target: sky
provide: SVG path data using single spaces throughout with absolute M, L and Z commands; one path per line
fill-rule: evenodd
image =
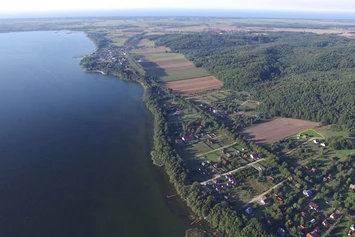
M 135 9 L 217 9 L 240 10 L 272 10 L 277 11 L 281 10 L 290 11 L 310 11 L 314 12 L 318 11 L 323 12 L 351 12 L 355 13 L 355 0 L 6 0 L 1 3 L 0 9 L 0 13 L 24 12 L 59 11 L 108 10 Z

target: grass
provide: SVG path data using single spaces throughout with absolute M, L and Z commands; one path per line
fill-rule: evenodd
M 146 55 L 146 58 L 150 61 L 161 61 L 165 60 L 180 59 L 185 59 L 184 55 L 179 53 L 159 53 L 157 54 L 152 54 Z
M 147 47 L 150 48 L 155 46 L 155 42 L 147 39 L 143 39 L 143 41 L 142 39 L 138 45 L 139 46 Z
M 172 81 L 189 79 L 207 76 L 211 75 L 204 69 L 202 68 L 194 68 L 196 69 L 184 70 L 182 71 L 166 72 L 167 76 L 164 76 L 160 78 L 161 80 L 166 81 Z
M 349 133 L 344 131 L 336 131 L 332 130 L 328 125 L 327 127 L 323 127 L 315 129 L 318 132 L 322 134 L 327 138 L 333 137 L 336 136 L 348 137 L 349 135 Z
M 313 129 L 308 129 L 306 130 L 301 132 L 300 135 L 307 135 L 308 137 L 317 138 L 323 138 L 324 140 L 324 135 L 320 133 Z

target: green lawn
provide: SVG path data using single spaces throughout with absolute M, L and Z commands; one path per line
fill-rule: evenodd
M 323 127 L 319 128 L 315 129 L 315 130 L 323 135 L 327 138 L 328 138 L 336 136 L 348 137 L 349 135 L 349 133 L 344 131 L 334 131 L 329 128 L 326 127 Z
M 201 77 L 208 76 L 210 75 L 205 69 L 201 68 L 196 68 L 194 69 L 186 70 L 182 71 L 166 72 L 167 76 L 164 76 L 160 78 L 161 80 L 166 81 L 172 81 L 188 79 L 196 78 Z
M 319 138 L 323 138 L 324 134 L 320 133 L 315 130 L 311 129 L 308 129 L 300 133 L 302 135 L 307 135 L 309 137 Z
M 185 59 L 184 55 L 179 53 L 159 53 L 155 54 L 149 54 L 145 55 L 148 60 L 151 61 L 155 62 L 156 61 L 160 61 L 176 59 Z

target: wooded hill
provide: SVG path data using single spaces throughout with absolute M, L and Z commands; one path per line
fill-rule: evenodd
M 183 53 L 188 59 L 194 62 L 196 66 L 205 68 L 223 82 L 225 87 L 237 90 L 246 90 L 263 102 L 258 110 L 270 116 L 283 116 L 318 121 L 325 123 L 341 124 L 345 128 L 355 132 L 355 76 L 355 40 L 335 35 L 321 35 L 310 33 L 267 33 L 262 34 L 247 32 L 222 34 L 205 32 L 207 33 L 200 33 L 149 36 L 150 40 L 155 40 L 157 46 L 168 46 L 175 52 Z

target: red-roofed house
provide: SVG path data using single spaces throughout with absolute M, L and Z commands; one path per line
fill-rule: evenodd
M 322 223 L 324 227 L 325 226 L 327 229 L 329 226 L 329 222 L 326 220 L 325 219 Z
M 318 206 L 318 205 L 312 202 L 309 203 L 309 208 L 313 210 L 316 210 L 317 211 L 319 207 Z

